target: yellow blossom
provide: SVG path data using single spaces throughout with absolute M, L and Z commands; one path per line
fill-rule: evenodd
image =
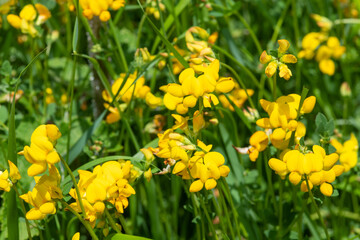
M 331 144 L 335 147 L 337 152 L 340 156 L 339 160 L 341 165 L 345 167 L 345 172 L 349 171 L 349 170 L 357 165 L 358 157 L 358 150 L 359 146 L 358 145 L 358 141 L 353 133 L 352 132 L 350 139 L 344 142 L 344 144 L 341 144 L 338 140 L 334 139 L 331 140 Z
M 25 146 L 23 151 L 19 152 L 19 154 L 24 155 L 27 161 L 32 164 L 27 171 L 29 176 L 33 176 L 38 175 L 46 171 L 48 165 L 52 165 L 60 161 L 60 158 L 54 146 L 56 145 L 56 140 L 62 135 L 56 125 L 50 124 L 47 125 L 41 125 L 35 129 L 31 137 L 31 142 L 30 146 Z

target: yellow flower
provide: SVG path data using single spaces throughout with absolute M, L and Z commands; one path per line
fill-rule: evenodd
M 87 19 L 91 20 L 94 16 L 98 16 L 100 20 L 104 22 L 108 21 L 111 17 L 110 12 L 108 11 L 110 8 L 114 10 L 117 10 L 125 5 L 125 0 L 109 0 L 105 1 L 85 0 L 80 0 L 79 2 L 81 7 L 83 10 L 83 14 Z
M 336 149 L 337 153 L 341 156 L 339 160 L 341 165 L 345 167 L 345 172 L 349 171 L 349 170 L 357 165 L 358 157 L 358 150 L 359 146 L 358 145 L 358 141 L 353 133 L 352 132 L 350 139 L 344 142 L 344 144 L 341 144 L 338 140 L 334 139 L 331 140 L 331 145 L 333 145 Z
M 81 233 L 77 232 L 73 235 L 72 240 L 80 240 L 80 234 Z
M 266 51 L 264 50 L 261 55 L 260 58 L 260 62 L 261 64 L 265 64 L 271 61 L 272 59 L 271 55 L 268 55 Z
M 151 168 L 148 169 L 148 170 L 144 172 L 144 176 L 147 181 L 150 182 L 150 181 L 152 177 L 152 175 Z
M 279 53 L 283 53 L 287 52 L 288 48 L 289 50 L 290 44 L 287 40 L 283 39 L 280 40 L 278 40 L 279 47 L 278 49 Z
M 119 213 L 123 213 L 124 209 L 128 206 L 128 197 L 135 193 L 135 190 L 129 185 L 128 180 L 131 176 L 131 163 L 128 161 L 123 164 L 117 161 L 110 161 L 100 165 L 96 166 L 92 172 L 88 171 L 78 170 L 80 178 L 78 184 L 79 189 L 82 201 L 83 202 L 87 218 L 86 218 L 90 223 L 92 227 L 95 227 L 96 220 L 102 215 L 105 209 L 105 201 L 109 202 L 114 205 Z M 79 205 L 79 200 L 77 195 L 75 189 L 71 189 L 69 194 L 77 201 L 69 205 L 76 211 L 81 212 L 81 209 Z
M 19 154 L 24 155 L 27 161 L 32 164 L 27 171 L 29 176 L 33 176 L 38 175 L 46 171 L 48 165 L 52 165 L 60 161 L 60 157 L 54 147 L 56 145 L 56 141 L 61 135 L 60 131 L 56 126 L 52 124 L 46 125 L 41 125 L 37 128 L 36 128 L 31 137 L 31 142 L 30 146 L 25 146 L 23 151 L 19 152 Z
M 271 158 L 268 163 L 271 169 L 272 168 L 283 180 L 289 172 L 289 181 L 295 185 L 301 183 L 301 191 L 306 192 L 310 189 L 310 190 L 315 186 L 320 186 L 320 191 L 326 196 L 331 196 L 333 192 L 333 188 L 331 184 L 337 176 L 341 175 L 344 170 L 344 167 L 340 165 L 335 165 L 339 157 L 337 153 L 327 155 L 324 149 L 318 145 L 314 145 L 311 152 L 304 154 L 297 150 L 285 150 L 281 155 L 281 159 Z M 306 180 L 308 181 L 309 189 L 307 185 Z
M 17 0 L 8 0 L 6 1 L 2 1 L 2 4 L 0 6 L 0 14 L 6 15 L 4 14 L 6 14 L 10 11 L 11 7 L 17 3 Z
M 211 64 L 203 69 L 203 74 L 198 77 L 195 76 L 195 71 L 191 68 L 186 69 L 180 73 L 179 80 L 180 84 L 172 83 L 161 87 L 160 89 L 166 92 L 164 99 L 164 105 L 171 110 L 176 110 L 180 114 L 184 114 L 188 112 L 188 108 L 194 107 L 197 103 L 198 99 L 202 97 L 202 102 L 204 107 L 211 107 L 211 104 L 217 105 L 219 102 L 218 98 L 211 92 L 217 91 L 222 93 L 226 93 L 230 91 L 234 88 L 235 84 L 232 78 L 219 78 L 219 68 L 220 64 L 218 60 L 214 60 Z
M 15 28 L 20 29 L 24 33 L 29 34 L 33 37 L 37 36 L 38 34 L 37 30 L 35 29 L 34 24 L 35 18 L 36 20 L 36 25 L 40 25 L 44 23 L 47 19 L 51 17 L 51 13 L 50 12 L 44 5 L 40 4 L 36 3 L 38 4 L 35 4 L 35 9 L 32 4 L 25 5 L 18 16 L 13 14 L 9 14 L 7 17 L 9 24 Z
M 8 192 L 9 192 L 11 188 L 11 184 L 8 178 L 9 177 L 8 170 L 6 170 L 2 172 L 0 170 L 0 190 L 2 190 Z
M 30 191 L 26 194 L 21 195 L 20 198 L 26 202 L 33 206 L 26 214 L 26 218 L 30 220 L 40 220 L 45 218 L 49 214 L 56 214 L 56 205 L 54 199 L 61 199 L 63 196 L 60 188 L 59 187 L 60 177 L 58 172 L 56 168 L 52 166 L 49 171 L 50 175 L 44 175 L 40 177 L 35 178 L 36 184 L 32 191 Z
M 202 112 L 201 114 L 198 110 L 194 112 L 193 121 L 193 131 L 194 133 L 198 133 L 201 129 L 205 127 L 205 122 Z
M 268 137 L 265 132 L 261 131 L 257 131 L 251 136 L 249 142 L 251 146 L 248 151 L 249 156 L 250 160 L 254 162 L 258 158 L 259 152 L 260 152 L 264 151 L 267 147 L 269 142 Z
M 12 182 L 12 183 L 16 183 L 17 181 L 21 179 L 21 176 L 19 171 L 17 167 L 14 163 L 9 160 L 8 161 L 8 162 L 10 170 L 10 178 Z

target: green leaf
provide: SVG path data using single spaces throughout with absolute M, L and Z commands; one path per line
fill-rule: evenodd
M 78 36 L 79 28 L 79 24 L 78 17 L 76 17 L 74 29 L 73 34 L 72 47 L 73 45 L 73 52 L 77 52 Z
M 8 116 L 9 116 L 7 108 L 4 106 L 0 106 L 0 122 L 4 123 L 8 120 Z
M 69 154 L 68 164 L 70 165 L 83 150 L 83 149 L 87 142 L 91 137 L 94 132 L 100 125 L 102 120 L 107 112 L 106 109 L 95 121 L 93 125 L 88 129 L 86 131 L 81 137 L 71 148 Z
M 318 113 L 315 120 L 316 128 L 319 133 L 322 134 L 325 132 L 326 128 L 325 128 L 327 123 L 327 119 L 325 115 L 321 113 Z
M 332 136 L 334 132 L 335 128 L 334 120 L 332 119 L 328 121 L 325 125 L 325 129 L 328 135 L 328 136 Z
M 109 239 L 114 240 L 151 240 L 148 238 L 138 236 L 134 236 L 125 234 L 119 234 L 119 233 L 114 235 Z
M 0 70 L 0 74 L 4 76 L 10 76 L 12 71 L 12 68 L 10 62 L 7 60 L 5 60 L 1 66 Z

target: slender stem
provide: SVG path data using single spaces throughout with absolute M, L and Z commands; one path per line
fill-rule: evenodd
M 88 222 L 83 219 L 80 214 L 79 214 L 62 199 L 60 200 L 62 204 L 76 216 L 85 227 L 91 236 L 93 240 L 98 240 L 98 238 L 95 233 L 94 231 Z
M 190 193 L 189 192 L 189 184 L 185 184 L 184 187 L 186 191 L 190 196 L 192 203 L 195 217 L 200 216 L 199 211 L 198 213 L 198 208 L 195 199 L 194 194 Z M 196 223 L 195 222 L 197 231 L 196 230 L 197 238 L 198 240 L 202 239 L 201 237 L 201 233 L 204 232 L 204 228 L 203 221 L 201 221 L 202 226 L 201 230 L 198 223 Z
M 59 154 L 61 161 L 65 167 L 65 168 L 70 176 L 71 178 L 76 191 L 77 196 L 77 200 L 79 203 L 82 212 L 82 216 L 83 214 L 84 218 L 86 218 L 86 214 L 84 206 L 82 200 L 82 195 L 81 197 L 80 193 L 75 177 L 72 172 L 65 160 L 64 160 L 60 154 Z
M 215 239 L 219 240 L 218 239 L 214 226 L 214 225 L 210 217 L 206 206 L 202 197 L 201 196 L 197 198 L 201 199 L 200 200 L 200 204 L 203 209 L 204 212 L 206 217 L 212 233 L 215 238 Z M 191 193 L 189 194 L 193 194 L 195 193 Z
M 216 45 L 212 45 L 211 47 L 223 54 L 235 63 L 242 69 L 243 69 L 250 78 L 255 85 L 259 88 L 261 87 L 260 83 L 259 82 L 252 72 L 246 67 L 237 60 L 230 54 L 222 48 Z
M 263 53 L 262 52 L 262 48 L 260 43 L 254 32 L 250 26 L 244 18 L 237 12 L 236 14 L 235 12 L 235 14 L 248 30 L 251 37 L 254 42 L 259 54 Z
M 326 236 L 327 240 L 330 240 L 330 238 L 326 227 L 324 221 L 322 217 L 319 209 L 316 203 L 311 190 L 309 184 L 307 175 L 305 175 L 305 179 L 309 194 L 309 195 L 311 199 L 318 216 L 324 229 Z
M 360 19 L 351 18 L 348 18 L 344 19 L 336 19 L 333 23 L 334 25 L 345 24 L 360 24 Z
M 256 109 L 254 104 L 251 98 L 251 96 L 249 96 L 247 89 L 244 83 L 240 77 L 232 67 L 224 63 L 221 63 L 221 65 L 222 65 L 231 71 L 237 81 L 243 89 L 244 89 L 247 96 L 250 104 L 252 108 Z
M 19 192 L 16 186 L 16 185 L 15 183 L 12 187 L 15 191 L 19 199 L 20 205 L 24 215 L 25 216 L 26 216 L 26 211 L 23 201 L 20 197 L 20 196 Z M 25 217 L 25 221 L 28 235 L 29 240 L 33 240 L 32 239 L 31 233 L 30 226 L 28 219 Z
M 269 149 L 267 149 L 263 154 L 264 161 L 268 184 L 274 207 L 275 212 L 277 215 L 279 211 L 278 206 L 276 203 L 276 199 L 273 185 L 271 173 L 271 170 L 267 163 L 268 159 Z
M 248 236 L 248 234 L 242 224 L 241 225 L 239 224 L 238 219 L 238 212 L 234 205 L 233 200 L 231 196 L 230 189 L 225 179 L 222 179 L 221 182 L 221 186 L 224 194 L 230 204 L 232 211 L 234 215 L 234 219 L 236 227 L 237 234 L 240 238 L 241 234 L 239 227 L 240 226 L 240 227 L 244 234 L 243 234 L 246 239 Z
M 121 44 L 117 34 L 116 31 L 114 24 L 111 19 L 109 21 L 110 29 L 114 38 L 115 44 L 116 42 L 117 49 L 119 53 L 121 59 L 122 67 L 125 72 L 128 72 L 128 67 L 124 52 Z
M 117 227 L 115 222 L 108 210 L 106 206 L 105 208 L 105 212 L 104 210 L 107 219 L 108 219 L 109 222 L 111 227 L 118 233 L 121 233 L 121 230 Z
M 219 191 L 219 199 L 218 197 L 219 205 L 221 205 L 222 205 L 224 210 L 227 222 L 227 224 L 229 227 L 232 238 L 235 239 L 234 231 L 233 228 L 232 223 L 229 212 L 228 213 L 228 208 L 227 208 L 225 200 L 222 192 Z M 224 220 L 220 219 L 221 222 L 219 223 L 223 222 L 223 221 Z M 223 226 L 224 223 L 222 223 Z M 218 207 L 221 208 L 220 206 Z
M 68 91 L 68 95 L 70 95 L 70 101 L 68 111 L 69 120 L 68 127 L 68 132 L 66 150 L 67 148 L 66 157 L 66 162 L 68 162 L 69 161 L 70 147 L 71 132 L 72 122 L 72 112 L 73 104 L 74 88 L 74 84 L 76 71 L 77 61 L 77 56 L 74 56 L 73 67 L 72 72 L 71 79 Z
M 283 195 L 284 181 L 282 179 L 278 179 L 280 180 L 279 197 L 279 227 L 278 236 L 281 236 L 282 232 L 283 218 L 283 208 L 282 203 L 283 199 Z
M 121 225 L 124 230 L 124 231 L 126 234 L 130 234 L 130 232 L 127 228 L 125 222 L 125 220 L 123 216 L 124 215 L 120 215 L 119 218 Z

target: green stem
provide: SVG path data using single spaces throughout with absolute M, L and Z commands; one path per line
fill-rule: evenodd
M 211 47 L 216 50 L 223 54 L 235 63 L 243 70 L 245 71 L 245 72 L 250 78 L 255 85 L 259 88 L 261 87 L 260 83 L 259 82 L 252 72 L 246 67 L 243 65 L 238 61 L 230 54 L 222 48 L 216 45 L 212 45 Z
M 221 63 L 221 65 L 222 65 L 231 71 L 237 81 L 243 89 L 244 89 L 247 96 L 250 104 L 253 109 L 256 109 L 254 104 L 251 98 L 251 96 L 249 96 L 247 89 L 244 83 L 240 77 L 232 67 L 224 63 Z
M 243 234 L 246 239 L 248 236 L 248 234 L 242 224 L 239 224 L 238 219 L 239 216 L 238 213 L 237 209 L 235 207 L 230 191 L 230 189 L 225 179 L 221 179 L 221 184 L 222 190 L 227 200 L 230 204 L 230 206 L 234 215 L 234 219 L 236 227 L 237 234 L 240 238 L 241 234 L 241 232 L 239 228 L 240 227 L 244 234 Z
M 201 195 L 200 197 L 197 198 L 200 199 L 200 204 L 203 209 L 204 212 L 209 225 L 213 236 L 214 236 L 216 240 L 218 240 L 218 238 L 215 230 L 214 225 L 210 217 L 208 212 L 207 207 L 205 204 L 203 199 Z M 191 193 L 189 194 L 193 194 L 195 193 Z
M 199 212 L 198 211 L 198 207 L 196 203 L 195 197 L 193 193 L 189 193 L 189 184 L 185 184 L 184 187 L 186 191 L 190 196 L 192 203 L 195 217 L 200 216 Z M 198 223 L 196 223 L 195 222 L 197 231 L 196 229 L 197 238 L 198 240 L 202 239 L 201 234 L 202 233 L 204 232 L 204 224 L 202 220 L 201 223 L 202 228 L 200 230 L 200 227 Z
M 283 208 L 282 204 L 283 198 L 283 194 L 284 182 L 280 177 L 279 182 L 280 180 L 279 195 L 279 225 L 278 236 L 281 236 L 282 232 L 283 222 Z
M 269 149 L 265 149 L 267 150 L 263 153 L 263 155 L 265 166 L 266 173 L 267 177 L 268 185 L 272 199 L 274 207 L 275 213 L 278 214 L 279 212 L 278 205 L 276 203 L 276 199 L 273 185 L 271 173 L 271 170 L 268 164 L 267 165 L 268 161 Z
M 26 211 L 23 201 L 20 197 L 20 196 L 19 192 L 16 186 L 16 185 L 15 183 L 12 187 L 15 191 L 19 199 L 20 205 L 24 215 L 25 216 L 26 216 Z M 32 239 L 31 233 L 30 226 L 28 219 L 25 217 L 25 221 L 28 235 L 29 240 L 33 240 Z
M 242 16 L 237 12 L 236 14 L 235 12 L 235 14 L 243 24 L 248 30 L 251 37 L 254 42 L 260 56 L 260 53 L 261 55 L 263 49 L 262 48 L 259 41 L 254 32 L 250 26 Z
M 75 178 L 72 171 L 71 170 L 66 162 L 62 157 L 59 153 L 59 156 L 61 160 L 61 161 L 65 167 L 65 168 L 70 176 L 76 191 L 77 199 L 77 200 L 79 203 L 82 212 L 82 216 L 83 214 L 84 218 L 86 218 L 86 214 L 84 206 L 82 200 L 82 195 L 81 197 L 80 192 Z
M 337 19 L 333 21 L 334 26 L 335 25 L 344 24 L 360 24 L 360 19 L 351 18 L 347 18 L 345 19 Z
M 274 29 L 274 32 L 271 39 L 271 44 L 274 44 L 279 34 L 281 27 L 286 16 L 286 14 L 291 2 L 291 0 L 288 0 L 284 9 L 281 16 L 280 17 Z
M 123 216 L 124 215 L 120 215 L 119 218 L 121 225 L 124 230 L 124 231 L 126 234 L 130 234 L 130 232 L 127 228 L 125 222 L 125 220 Z
M 77 56 L 74 56 L 74 59 L 72 72 L 71 79 L 68 91 L 68 95 L 70 95 L 70 101 L 68 111 L 69 119 L 68 128 L 68 132 L 66 150 L 67 148 L 66 157 L 66 162 L 68 162 L 69 161 L 70 147 L 71 132 L 72 124 L 72 114 L 73 102 L 74 90 L 74 86 L 76 70 L 77 60 Z
M 106 206 L 105 208 L 105 212 L 104 210 L 107 219 L 108 219 L 109 222 L 111 227 L 118 233 L 121 233 L 121 230 L 117 227 L 115 222 L 108 210 Z
M 327 240 L 330 240 L 330 238 L 326 227 L 324 221 L 322 217 L 319 209 L 316 203 L 311 190 L 309 184 L 307 175 L 305 175 L 305 179 L 309 194 L 310 197 L 315 209 L 320 220 L 326 235 Z
M 128 73 L 128 67 L 124 52 L 119 39 L 117 33 L 116 35 L 116 30 L 114 24 L 111 19 L 109 21 L 110 29 L 115 41 L 117 48 L 118 51 L 121 59 L 122 67 L 126 74 L 127 71 Z
M 98 238 L 95 233 L 94 231 L 88 222 L 82 218 L 80 214 L 79 214 L 62 199 L 60 200 L 63 205 L 76 216 L 79 220 L 85 227 L 91 236 L 93 240 L 98 240 Z

